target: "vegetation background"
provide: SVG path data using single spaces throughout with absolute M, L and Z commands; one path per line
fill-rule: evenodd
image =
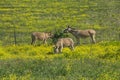
M 1 0 L 0 3 L 0 79 L 3 80 L 119 80 L 120 78 L 120 68 L 119 70 L 120 64 L 120 0 Z M 86 29 L 91 28 L 96 30 L 97 34 L 96 33 L 97 44 L 90 44 L 89 39 L 82 40 L 82 43 L 86 42 L 88 44 L 82 44 L 76 47 L 74 51 L 72 52 L 66 47 L 61 54 L 54 54 L 52 47 L 52 42 L 53 41 L 49 40 L 48 45 L 42 45 L 34 47 L 30 45 L 31 39 L 31 33 L 35 31 L 48 32 L 56 33 L 57 32 L 61 33 L 67 25 L 69 25 L 77 29 Z M 69 34 L 66 34 L 71 37 L 75 40 L 73 36 Z M 41 42 L 36 42 L 39 44 Z M 16 46 L 13 44 L 17 44 Z

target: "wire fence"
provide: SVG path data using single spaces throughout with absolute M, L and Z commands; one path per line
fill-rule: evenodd
M 23 29 L 23 28 L 14 28 L 13 26 L 12 28 L 8 28 L 8 29 L 0 29 L 0 35 L 1 35 L 0 41 L 1 41 L 2 45 L 13 45 L 13 44 L 17 45 L 17 44 L 29 44 L 30 42 L 29 41 L 30 41 L 30 37 L 31 37 L 30 34 L 31 33 L 29 29 L 26 29 L 26 28 Z M 25 30 L 23 31 L 23 30 Z M 24 32 L 24 31 L 26 31 Z
M 30 44 L 31 42 L 31 33 L 35 31 L 28 28 L 18 28 L 10 27 L 8 28 L 1 28 L 0 30 L 0 34 L 1 38 L 0 36 L 0 41 L 2 45 L 13 45 L 26 44 Z M 119 29 L 117 32 L 115 28 L 115 30 L 111 29 L 107 29 L 105 30 L 96 30 L 97 34 L 96 35 L 96 40 L 97 42 L 104 41 L 120 41 L 120 34 Z M 84 39 L 82 39 L 82 42 L 84 42 Z

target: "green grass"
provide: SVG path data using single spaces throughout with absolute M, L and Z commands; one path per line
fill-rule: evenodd
M 38 1 L 30 0 L 22 0 L 18 1 L 14 0 L 2 0 L 0 4 L 0 15 L 1 19 L 0 30 L 1 37 L 0 39 L 3 45 L 12 44 L 14 43 L 14 37 L 13 39 L 14 29 L 11 27 L 15 27 L 16 29 L 17 40 L 17 44 L 25 44 L 25 43 L 29 44 L 31 40 L 30 37 L 31 33 L 35 31 L 40 31 L 47 32 L 51 31 L 53 32 L 56 30 L 62 30 L 68 25 L 72 26 L 79 29 L 86 29 L 91 28 L 96 30 L 97 31 L 97 35 L 96 37 L 98 41 L 98 42 L 104 40 L 120 40 L 120 35 L 119 37 L 120 31 L 119 22 L 120 18 L 119 11 L 120 11 L 119 6 L 120 8 L 119 1 L 117 0 L 111 0 L 113 1 L 105 0 L 99 0 L 101 1 L 95 0 L 90 1 L 88 0 L 67 0 L 69 1 L 64 0 L 60 1 L 61 0 L 48 0 L 50 1 L 42 0 Z M 110 38 L 108 37 L 111 36 Z
M 120 76 L 119 66 L 120 68 L 120 53 L 119 55 L 120 47 L 120 42 L 100 42 L 102 43 L 94 44 L 89 44 L 78 46 L 76 46 L 74 51 L 71 52 L 68 48 L 64 48 L 62 53 L 56 54 L 53 52 L 51 44 L 50 46 L 45 45 L 37 46 L 36 47 L 28 45 L 12 46 L 5 46 L 0 48 L 1 49 L 0 54 L 0 79 L 11 80 L 15 79 L 15 80 L 19 79 L 20 80 L 27 80 L 25 79 L 34 80 L 78 80 L 101 80 L 105 79 L 106 80 L 118 80 L 120 79 L 119 74 Z
M 43 61 L 39 60 L 35 60 L 29 59 L 25 60 L 21 59 L 14 59 L 7 61 L 0 61 L 0 63 L 4 63 L 4 64 L 0 70 L 1 75 L 1 79 L 3 79 L 3 78 L 12 80 L 14 77 L 15 76 L 16 78 L 21 80 L 22 78 L 26 77 L 26 79 L 39 80 L 57 80 L 65 79 L 70 80 L 83 79 L 87 80 L 89 79 L 94 80 L 98 79 L 99 80 L 104 80 L 102 79 L 109 80 L 118 80 L 120 79 L 119 74 L 120 76 L 119 69 L 120 64 L 119 60 L 115 62 L 108 62 L 103 60 L 97 59 L 88 59 L 84 58 L 86 59 L 71 60 L 65 59 L 45 60 Z M 12 76 L 11 78 L 9 77 Z

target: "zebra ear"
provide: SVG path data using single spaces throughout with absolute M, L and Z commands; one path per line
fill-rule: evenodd
M 49 32 L 49 35 L 53 37 L 54 36 L 52 32 Z
M 70 28 L 69 24 L 68 27 L 69 28 Z

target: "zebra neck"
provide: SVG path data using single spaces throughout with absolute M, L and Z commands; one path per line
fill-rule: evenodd
M 73 35 L 76 35 L 77 31 L 76 30 L 72 30 L 69 32 Z

